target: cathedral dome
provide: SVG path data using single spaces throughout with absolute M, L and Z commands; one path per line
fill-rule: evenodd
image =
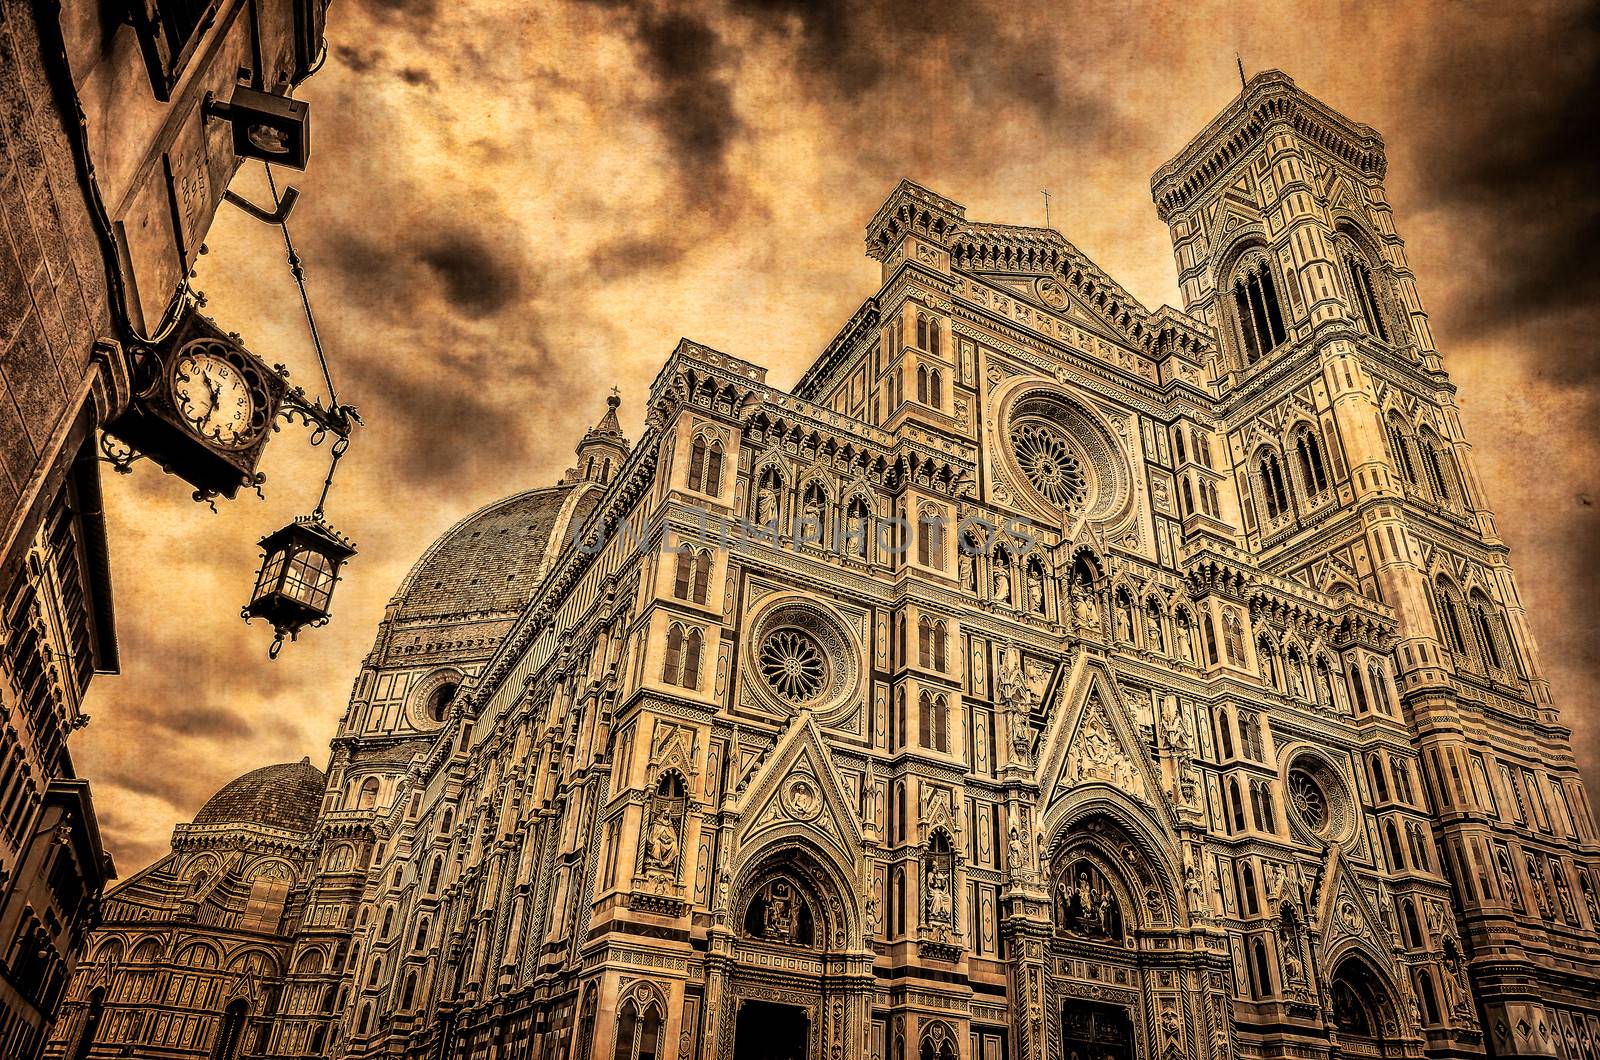
M 394 617 L 400 620 L 438 618 L 469 612 L 517 612 L 531 597 L 561 542 L 557 540 L 566 526 L 582 522 L 600 498 L 601 491 L 580 483 L 528 490 L 497 501 L 465 517 L 443 534 L 421 557 L 394 597 Z M 562 519 L 570 506 L 570 518 Z
M 314 827 L 319 813 L 325 784 L 324 774 L 310 763 L 309 757 L 296 762 L 258 768 L 230 782 L 213 795 L 195 816 L 191 825 L 198 827 L 233 825 L 256 825 L 308 834 Z

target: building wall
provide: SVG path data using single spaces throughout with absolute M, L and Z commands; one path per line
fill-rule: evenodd
M 0 666 L 0 702 L 7 723 L 0 764 L 0 1054 L 31 1057 L 38 1050 L 113 867 L 100 845 L 87 788 L 73 773 L 67 737 L 87 720 L 78 709 L 93 674 L 118 668 L 105 533 L 99 498 L 98 428 L 127 406 L 134 347 L 158 336 L 236 167 L 225 122 L 204 122 L 200 106 L 208 90 L 226 100 L 242 67 L 262 86 L 285 91 L 308 73 L 321 43 L 321 0 L 134 5 L 173 25 L 180 9 L 199 14 L 190 48 L 169 68 L 175 79 L 156 93 L 136 29 L 119 6 L 74 1 L 62 4 L 6 2 L 0 15 L 0 513 L 0 596 L 7 652 Z
M 1533 650 L 1382 193 L 1382 141 L 1268 73 L 1155 178 L 1157 210 L 1172 227 L 1187 311 L 1144 309 L 1058 232 L 971 221 L 961 205 L 903 181 L 866 229 L 883 281 L 790 393 L 769 385 L 761 366 L 684 340 L 646 395 L 646 432 L 579 506 L 565 499 L 526 599 L 501 609 L 481 585 L 411 576 L 388 613 L 337 737 L 286 988 L 263 1055 L 561 1058 L 828 1056 L 962 1058 L 1592 1055 L 1600 1026 L 1590 954 L 1600 922 L 1591 884 L 1600 848 Z M 1483 608 L 1478 645 L 1444 650 L 1437 574 Z M 1406 475 L 1400 453 L 1431 428 L 1444 487 Z M 470 517 L 430 551 L 499 562 Z M 461 682 L 446 717 L 421 723 L 409 700 L 444 677 Z M 1373 273 L 1363 304 L 1352 254 Z

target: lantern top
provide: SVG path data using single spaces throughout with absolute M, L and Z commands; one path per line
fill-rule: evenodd
M 353 543 L 318 517 L 312 516 L 297 516 L 291 523 L 264 537 L 260 542 L 261 547 L 270 553 L 286 545 L 308 545 L 335 561 L 340 562 L 356 554 L 357 550 Z

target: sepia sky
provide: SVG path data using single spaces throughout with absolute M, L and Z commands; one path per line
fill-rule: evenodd
M 1388 140 L 1390 196 L 1541 646 L 1543 663 L 1600 800 L 1600 654 L 1595 617 L 1600 394 L 1597 152 L 1592 106 L 1600 94 L 1600 21 L 1593 10 L 1554 4 L 982 4 L 944 0 L 732 0 L 726 3 L 336 0 L 328 14 L 329 61 L 298 93 L 312 104 L 312 163 L 306 174 L 281 174 L 304 193 L 291 223 L 341 396 L 366 415 L 329 500 L 328 517 L 361 547 L 335 597 L 335 619 L 267 661 L 268 628 L 240 622 L 263 534 L 314 505 L 327 454 L 290 426 L 266 450 L 266 502 L 246 494 L 214 514 L 150 465 L 106 482 L 123 675 L 98 679 L 73 750 L 124 878 L 165 852 L 171 831 L 228 779 L 260 765 L 308 756 L 320 767 L 384 603 L 419 553 L 460 515 L 509 493 L 556 480 L 613 383 L 623 389 L 623 426 L 637 438 L 641 396 L 680 334 L 768 366 L 774 383 L 790 385 L 878 281 L 863 251 L 863 226 L 902 176 L 965 204 L 972 219 L 1039 225 L 1048 188 L 1054 225 L 1150 307 L 1178 301 L 1169 244 L 1149 200 L 1149 177 L 1238 92 L 1237 52 L 1251 73 L 1271 67 Z M 278 232 L 223 206 L 197 280 L 218 320 L 315 393 L 319 379 Z M 233 189 L 264 202 L 262 170 L 248 167 Z

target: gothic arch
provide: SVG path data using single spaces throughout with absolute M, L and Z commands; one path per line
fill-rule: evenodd
M 1384 1042 L 1394 1042 L 1405 1034 L 1400 1016 L 1402 994 L 1387 970 L 1387 962 L 1365 943 L 1351 939 L 1344 945 L 1334 947 L 1323 963 L 1329 970 L 1328 987 L 1333 1006 L 1334 1023 L 1341 1036 Z
M 817 933 L 815 948 L 820 951 L 837 952 L 861 949 L 865 935 L 856 895 L 859 889 L 854 873 L 826 851 L 806 837 L 792 836 L 774 839 L 744 859 L 729 891 L 731 898 L 729 912 L 735 931 L 743 933 L 745 916 L 761 888 L 775 876 L 789 877 L 806 888 L 814 900 L 814 927 Z
M 1181 875 L 1169 852 L 1177 846 L 1164 827 L 1151 819 L 1150 811 L 1121 791 L 1097 785 L 1093 791 L 1076 791 L 1047 812 L 1043 823 L 1046 840 L 1042 864 L 1057 867 L 1079 849 L 1095 845 L 1107 861 L 1116 867 L 1131 902 L 1137 903 L 1137 911 L 1123 905 L 1130 927 L 1176 927 L 1185 922 L 1176 881 Z M 1125 849 L 1111 849 L 1118 843 L 1131 847 L 1137 856 L 1130 859 Z M 1137 874 L 1137 887 L 1127 874 L 1131 870 Z

